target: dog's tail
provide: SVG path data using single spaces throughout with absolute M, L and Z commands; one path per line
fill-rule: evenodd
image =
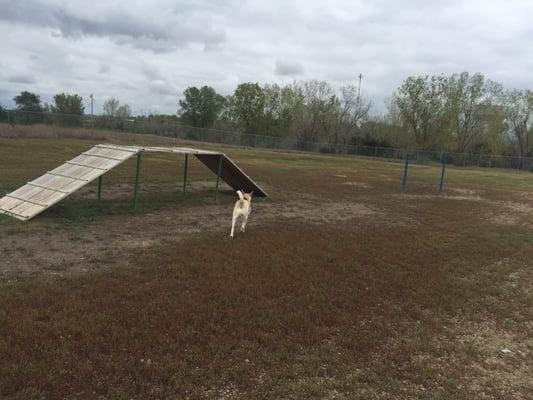
M 236 192 L 238 195 L 240 200 L 243 200 L 244 198 L 243 194 L 241 190 L 237 190 L 237 192 Z

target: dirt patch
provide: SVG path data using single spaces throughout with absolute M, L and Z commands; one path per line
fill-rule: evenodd
M 272 209 L 265 215 L 261 217 L 267 219 L 274 218 L 277 216 L 285 218 L 302 218 L 313 223 L 325 223 L 333 221 L 339 221 L 353 218 L 369 216 L 377 212 L 362 204 L 343 202 L 330 202 L 316 205 L 302 204 L 286 204 L 281 207 L 277 211 Z
M 464 188 L 451 187 L 446 189 L 447 192 L 463 196 L 474 197 L 479 197 L 481 193 L 477 190 L 470 189 Z
M 183 205 L 142 214 L 96 215 L 93 221 L 77 226 L 64 226 L 59 224 L 49 227 L 50 220 L 36 218 L 22 227 L 20 232 L 0 232 L 0 255 L 4 261 L 0 270 L 0 279 L 11 279 L 18 276 L 27 276 L 44 273 L 59 275 L 72 272 L 84 273 L 119 266 L 126 267 L 134 264 L 140 255 L 151 251 L 153 245 L 175 242 L 199 233 L 219 232 L 224 239 L 229 232 L 233 202 L 225 199 L 223 204 L 200 204 L 195 206 Z M 382 213 L 361 203 L 339 202 L 325 202 L 312 196 L 292 194 L 291 200 L 279 202 L 257 200 L 253 202 L 253 211 L 250 218 L 248 228 L 255 229 L 266 223 L 285 218 L 303 220 L 313 224 L 323 224 L 356 218 L 379 217 Z M 131 195 L 131 185 L 115 185 L 106 191 L 106 197 L 127 197 Z M 198 181 L 191 185 L 190 191 L 204 190 L 213 183 Z M 151 190 L 145 184 L 142 190 Z
M 533 207 L 527 204 L 523 203 L 508 201 L 503 202 L 494 202 L 500 211 L 504 211 L 494 215 L 489 216 L 489 220 L 494 224 L 508 226 L 530 225 L 528 218 L 529 216 L 533 215 Z
M 494 398 L 486 393 L 488 387 L 514 399 L 526 399 L 520 388 L 533 388 L 531 377 L 531 353 L 528 349 L 533 345 L 533 340 L 525 341 L 510 333 L 496 327 L 493 322 L 480 322 L 476 323 L 464 321 L 459 325 L 464 332 L 457 338 L 473 351 L 477 352 L 480 356 L 478 360 L 474 361 L 469 369 L 467 378 L 471 391 L 476 394 L 476 398 L 483 399 L 489 399 Z
M 500 215 L 492 216 L 490 219 L 491 222 L 498 225 L 509 226 L 513 226 L 518 225 L 520 224 L 520 220 L 519 216 L 512 214 L 498 214 Z
M 531 192 L 521 192 L 520 191 L 519 196 L 521 199 L 530 200 L 530 201 L 533 200 L 533 193 Z
M 528 204 L 515 202 L 508 201 L 506 202 L 499 203 L 501 204 L 506 208 L 512 211 L 527 214 L 533 214 L 533 207 L 529 205 Z
M 367 189 L 371 187 L 369 184 L 362 182 L 353 181 L 349 181 L 347 182 L 343 182 L 344 186 L 345 185 L 351 186 L 359 188 Z
M 472 201 L 483 201 L 484 199 L 477 195 L 460 195 L 438 194 L 419 194 L 403 193 L 401 194 L 393 194 L 392 196 L 397 198 L 404 199 L 431 199 L 442 198 L 451 200 Z

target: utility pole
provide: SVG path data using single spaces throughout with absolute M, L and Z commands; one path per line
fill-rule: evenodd
M 92 93 L 91 93 L 89 97 L 90 97 L 91 102 L 90 104 L 91 114 L 91 118 L 93 115 L 93 111 L 94 97 Z
M 359 106 L 360 100 L 360 94 L 362 78 L 363 76 L 361 72 L 358 76 L 359 81 L 358 85 L 357 98 L 357 102 Z
M 357 97 L 356 104 L 357 102 L 356 108 L 357 106 L 356 113 L 356 117 L 357 118 L 356 123 L 358 128 L 360 126 L 361 110 L 361 102 L 360 95 L 362 78 L 363 76 L 361 72 L 358 76 L 359 81 L 358 86 L 357 93 Z

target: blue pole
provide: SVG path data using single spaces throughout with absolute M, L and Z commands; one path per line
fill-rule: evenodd
M 441 177 L 440 181 L 439 192 L 443 192 L 444 190 L 444 183 L 446 164 L 446 155 L 442 155 L 441 158 L 442 169 L 441 170 Z
M 405 164 L 403 177 L 402 182 L 402 190 L 404 190 L 406 189 L 408 173 L 408 169 L 410 157 L 410 153 L 406 153 L 405 158 Z

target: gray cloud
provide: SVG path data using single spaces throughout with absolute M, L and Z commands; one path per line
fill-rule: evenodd
M 331 0 L 326 8 L 323 1 L 314 0 L 274 1 L 214 0 L 154 0 L 150 2 L 59 0 L 0 0 L 0 36 L 9 50 L 2 59 L 0 75 L 0 103 L 12 105 L 12 97 L 22 90 L 33 90 L 49 102 L 57 92 L 79 93 L 85 98 L 94 92 L 97 110 L 107 97 L 116 97 L 123 103 L 130 103 L 135 112 L 153 110 L 174 113 L 178 94 L 191 85 L 211 85 L 223 94 L 230 94 L 239 83 L 247 81 L 284 84 L 296 78 L 326 80 L 336 87 L 356 82 L 358 73 L 363 73 L 363 88 L 379 110 L 384 99 L 409 75 L 450 73 L 463 71 L 480 72 L 511 87 L 533 87 L 529 72 L 533 67 L 533 53 L 529 51 L 532 29 L 529 19 L 533 12 L 533 3 L 528 0 L 480 0 L 436 2 L 421 0 L 350 0 Z
M 275 74 L 283 76 L 294 76 L 303 74 L 304 70 L 300 63 L 296 62 L 290 62 L 277 60 L 275 67 Z
M 28 84 L 32 84 L 36 82 L 34 78 L 29 74 L 16 74 L 8 77 L 7 80 L 8 82 L 15 83 Z
M 44 0 L 26 0 L 22 2 L 4 1 L 0 3 L 1 8 L 0 21 L 13 24 L 22 23 L 32 27 L 44 27 L 54 30 L 52 35 L 78 39 L 85 36 L 92 36 L 107 37 L 121 44 L 127 44 L 147 50 L 159 52 L 170 51 L 178 47 L 193 43 L 200 43 L 206 46 L 216 46 L 225 40 L 225 31 L 212 29 L 208 26 L 203 26 L 173 13 L 162 18 L 152 18 L 142 13 L 132 13 L 126 2 L 123 7 L 107 8 L 103 14 L 88 16 L 79 9 L 70 8 L 66 5 Z
M 109 65 L 105 64 L 101 64 L 98 69 L 98 73 L 103 74 L 108 74 L 106 73 L 110 72 L 111 68 Z
M 157 95 L 170 96 L 175 97 L 177 100 L 178 93 L 177 89 L 171 84 L 167 82 L 161 80 L 157 80 L 149 83 L 148 86 L 151 92 Z

